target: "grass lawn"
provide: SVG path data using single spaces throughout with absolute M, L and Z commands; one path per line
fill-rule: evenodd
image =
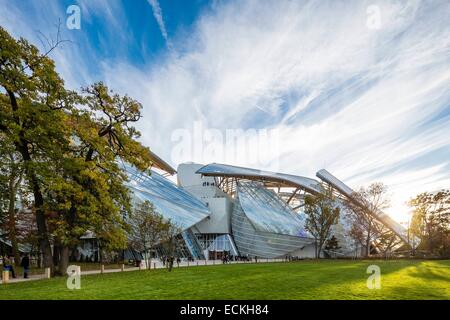
M 283 263 L 239 264 L 176 268 L 170 273 L 162 269 L 98 275 L 81 276 L 81 290 L 70 290 L 66 288 L 66 278 L 59 278 L 11 284 L 0 285 L 0 299 L 450 299 L 450 260 L 440 261 L 403 260 L 389 261 L 347 261 L 325 260 L 323 261 L 306 261 Z M 377 264 L 381 269 L 381 289 L 368 289 L 366 285 L 367 276 L 366 269 L 370 264 Z
M 81 263 L 76 264 L 82 267 L 80 268 L 84 271 L 100 270 L 101 268 L 101 264 L 99 263 L 86 263 Z M 33 266 L 32 265 L 29 271 L 29 275 L 43 275 L 45 271 L 44 268 L 40 268 Z M 109 264 L 105 264 L 105 270 L 112 269 L 119 269 L 121 268 L 121 264 L 117 263 L 113 263 Z M 15 272 L 18 277 L 22 277 L 23 275 L 23 268 L 21 267 L 14 266 L 14 268 Z M 124 264 L 125 269 L 134 267 L 135 266 L 128 264 Z

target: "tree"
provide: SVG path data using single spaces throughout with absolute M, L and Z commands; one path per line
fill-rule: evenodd
M 53 268 L 51 245 L 46 220 L 44 193 L 44 181 L 52 178 L 54 173 L 51 167 L 52 161 L 49 159 L 56 159 L 62 154 L 60 146 L 66 146 L 70 137 L 66 126 L 62 125 L 67 117 L 67 112 L 73 103 L 73 93 L 65 90 L 63 80 L 56 74 L 54 63 L 47 55 L 60 43 L 59 38 L 46 53 L 41 54 L 37 48 L 29 43 L 24 39 L 15 40 L 0 26 L 0 93 L 0 132 L 5 135 L 21 158 L 23 163 L 24 177 L 32 192 L 40 247 L 44 257 L 44 266 Z
M 163 233 L 167 228 L 167 223 L 162 215 L 157 212 L 153 204 L 148 201 L 138 204 L 133 210 L 127 222 L 131 225 L 129 236 L 131 247 L 143 253 L 145 262 L 148 269 L 151 267 L 151 256 L 148 255 L 149 251 L 162 241 L 164 235 Z
M 339 243 L 337 239 L 333 234 L 330 238 L 326 241 L 324 249 L 328 255 L 332 257 L 336 257 L 336 251 L 340 249 Z
M 438 254 L 444 256 L 450 256 L 450 190 L 441 190 L 434 193 L 425 192 L 418 195 L 414 198 L 410 200 L 409 204 L 413 209 L 413 215 L 411 223 L 411 229 L 412 233 L 421 239 L 420 247 L 427 249 L 431 253 Z
M 0 89 L 0 131 L 10 142 L 22 161 L 24 178 L 33 195 L 33 210 L 35 214 L 38 238 L 44 258 L 44 267 L 49 267 L 55 272 L 55 264 L 59 264 L 59 273 L 64 274 L 68 264 L 69 248 L 77 244 L 81 235 L 92 230 L 107 248 L 118 248 L 126 245 L 126 225 L 123 220 L 123 213 L 131 210 L 129 191 L 124 184 L 128 178 L 117 161 L 125 161 L 144 171 L 151 165 L 151 154 L 149 149 L 141 145 L 137 140 L 140 134 L 131 124 L 139 120 L 141 116 L 141 104 L 127 96 L 120 96 L 111 92 L 101 82 L 84 88 L 81 95 L 65 89 L 63 81 L 56 72 L 53 61 L 47 55 L 58 45 L 59 39 L 44 55 L 24 39 L 16 40 L 0 27 Z
M 322 187 L 321 192 L 315 195 L 305 195 L 305 213 L 307 217 L 305 227 L 313 236 L 316 240 L 316 247 L 315 254 L 316 258 L 320 258 L 321 251 L 325 241 L 329 238 L 331 229 L 338 221 L 340 213 L 340 209 L 335 197 L 333 194 L 332 189 L 328 187 Z
M 126 247 L 126 225 L 122 218 L 124 212 L 131 213 L 129 189 L 124 185 L 128 178 L 119 162 L 124 161 L 133 165 L 142 170 L 146 170 L 151 164 L 151 151 L 136 141 L 140 134 L 131 124 L 140 119 L 141 104 L 127 96 L 120 96 L 113 93 L 103 83 L 97 83 L 84 89 L 80 101 L 85 107 L 71 110 L 68 121 L 72 137 L 76 137 L 63 152 L 59 159 L 54 162 L 58 166 L 53 169 L 58 173 L 50 183 L 48 197 L 48 208 L 51 213 L 49 220 L 56 243 L 55 247 L 59 255 L 59 273 L 64 274 L 68 264 L 69 248 L 75 246 L 86 231 L 93 231 L 108 249 L 117 249 Z
M 333 234 L 330 238 L 326 241 L 325 250 L 328 250 L 335 251 L 341 248 L 337 239 Z
M 381 183 L 373 183 L 366 188 L 361 188 L 357 191 L 353 193 L 353 200 L 347 199 L 343 202 L 348 211 L 347 218 L 351 224 L 350 236 L 365 248 L 365 255 L 367 258 L 370 254 L 371 245 L 380 233 L 380 227 L 375 217 L 379 213 L 389 207 L 389 201 L 386 195 L 387 187 Z
M 19 254 L 17 234 L 18 233 L 16 220 L 17 210 L 16 206 L 17 202 L 17 198 L 22 181 L 22 175 L 23 171 L 21 165 L 18 155 L 11 146 L 13 144 L 7 143 L 6 137 L 2 134 L 0 134 L 0 169 L 2 173 L 3 179 L 1 179 L 5 185 L 4 187 L 4 197 L 3 201 L 8 204 L 6 206 L 7 214 L 7 222 L 3 224 L 5 228 L 8 239 L 11 241 L 13 255 L 16 266 L 19 266 L 20 262 L 20 256 Z
M 172 271 L 173 266 L 174 258 L 182 241 L 180 236 L 182 229 L 175 223 L 170 220 L 168 220 L 163 229 L 162 236 L 162 244 L 166 250 L 169 258 L 167 262 L 168 264 L 168 272 Z

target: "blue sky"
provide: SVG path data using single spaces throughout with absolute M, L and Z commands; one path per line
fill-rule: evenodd
M 0 0 L 0 24 L 16 37 L 23 36 L 44 50 L 40 33 L 54 35 L 56 22 L 61 18 L 63 38 L 72 40 L 51 54 L 69 88 L 77 88 L 101 80 L 120 93 L 127 93 L 142 102 L 144 119 L 137 125 L 142 133 L 142 141 L 174 166 L 189 160 L 204 163 L 212 161 L 257 167 L 312 177 L 323 167 L 356 188 L 378 180 L 388 184 L 393 205 L 389 211 L 396 220 L 404 220 L 408 209 L 404 202 L 419 192 L 450 187 L 450 1 L 376 1 L 276 1 L 136 0 L 130 1 L 108 0 Z M 173 156 L 177 145 L 174 136 L 181 129 L 192 133 L 197 123 L 223 134 L 229 130 L 269 130 L 276 133 L 277 144 L 271 145 L 269 140 L 260 142 L 268 161 L 256 164 L 238 152 L 232 160 L 226 156 L 232 153 L 220 139 L 204 151 L 194 148 L 182 157 Z M 81 30 L 69 30 L 65 28 L 67 6 L 74 4 L 81 8 Z M 379 25 L 374 29 L 367 23 L 373 16 L 373 5 L 378 13 Z M 216 152 L 219 145 L 224 146 L 225 152 Z

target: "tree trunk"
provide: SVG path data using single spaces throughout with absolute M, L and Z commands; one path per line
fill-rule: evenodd
M 37 253 L 37 267 L 40 269 L 42 266 L 41 252 L 39 250 Z
M 50 268 L 52 273 L 54 272 L 54 266 L 52 260 L 52 253 L 46 223 L 44 208 L 44 200 L 36 174 L 33 168 L 30 164 L 32 161 L 28 148 L 29 144 L 25 137 L 24 131 L 22 129 L 18 135 L 19 140 L 14 142 L 15 148 L 21 155 L 25 165 L 25 174 L 32 190 L 34 198 L 36 221 L 38 232 L 38 239 L 40 244 L 41 252 L 43 253 L 44 267 Z M 13 91 L 6 89 L 7 93 L 10 99 L 11 106 L 13 111 L 17 111 L 19 106 L 18 105 L 17 100 Z M 19 117 L 15 114 L 14 119 L 18 126 L 22 125 Z
M 9 219 L 8 223 L 9 227 L 9 238 L 11 242 L 12 246 L 12 252 L 14 256 L 15 266 L 20 266 L 20 259 L 18 246 L 16 230 L 15 207 L 15 202 L 16 190 L 15 188 L 11 186 L 11 182 L 10 181 L 9 200 L 9 207 L 8 211 L 9 215 Z
M 52 260 L 55 267 L 59 266 L 60 262 L 60 258 L 61 246 L 59 243 L 55 243 L 54 245 L 53 252 L 53 260 Z M 56 274 L 56 270 L 55 268 L 55 272 Z
M 369 235 L 366 239 L 366 243 L 365 256 L 366 258 L 369 257 L 370 251 L 370 237 Z
M 317 260 L 318 256 L 318 248 L 317 239 L 315 239 L 315 257 Z
M 322 250 L 323 245 L 323 241 L 320 241 L 318 245 L 317 252 L 317 259 L 320 259 L 320 255 Z
M 19 147 L 19 151 L 25 161 L 25 172 L 28 180 L 32 189 L 34 199 L 35 211 L 36 223 L 38 231 L 38 239 L 41 251 L 43 255 L 43 264 L 45 268 L 50 268 L 52 273 L 54 272 L 54 265 L 52 259 L 52 252 L 48 234 L 45 215 L 44 208 L 44 199 L 39 186 L 38 180 L 35 174 L 33 169 L 29 167 L 29 162 L 31 162 L 31 158 L 27 147 L 20 143 Z
M 59 275 L 63 276 L 66 274 L 69 263 L 69 247 L 67 246 L 61 246 L 60 249 L 60 254 L 59 271 Z

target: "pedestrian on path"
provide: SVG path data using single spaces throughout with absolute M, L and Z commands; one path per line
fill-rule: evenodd
M 11 272 L 12 276 L 12 278 L 16 278 L 15 273 L 12 262 L 10 257 L 6 256 L 4 260 L 4 270 L 7 271 Z
M 29 259 L 28 254 L 25 254 L 21 261 L 21 267 L 23 267 L 24 277 L 25 279 L 28 278 L 30 263 Z

